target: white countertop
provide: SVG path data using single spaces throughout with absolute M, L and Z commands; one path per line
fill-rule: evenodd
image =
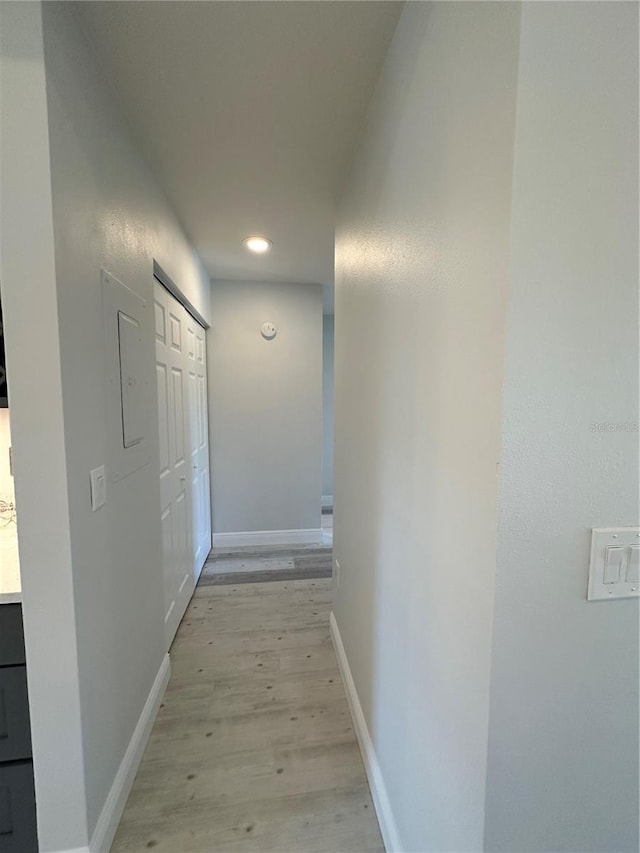
M 0 604 L 21 603 L 21 585 L 18 554 L 17 529 L 15 522 L 5 525 L 0 519 Z

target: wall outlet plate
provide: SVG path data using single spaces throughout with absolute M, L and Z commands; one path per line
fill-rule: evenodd
M 640 597 L 640 527 L 592 528 L 588 592 L 587 600 L 607 600 Z

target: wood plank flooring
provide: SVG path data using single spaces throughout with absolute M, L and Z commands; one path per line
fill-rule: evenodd
M 201 585 L 249 583 L 283 580 L 330 578 L 332 574 L 332 549 L 330 545 L 300 546 L 273 546 L 267 549 L 251 547 L 242 547 L 229 549 L 214 548 L 205 563 L 200 580 Z
M 275 582 L 199 585 L 171 649 L 172 676 L 112 849 L 113 853 L 152 850 L 165 853 L 383 853 L 383 847 L 327 626 L 331 602 L 330 579 L 306 579 Z

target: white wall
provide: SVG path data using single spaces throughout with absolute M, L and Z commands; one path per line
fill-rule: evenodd
M 517 4 L 409 4 L 403 12 L 344 199 L 337 239 L 335 553 L 342 566 L 336 597 L 336 616 L 387 790 L 402 850 L 632 851 L 638 848 L 638 601 L 586 602 L 590 527 L 638 524 L 638 6 L 624 3 L 535 3 Z
M 333 478 L 334 444 L 334 315 L 323 315 L 323 348 L 322 352 L 323 366 L 323 398 L 322 409 L 323 425 L 322 472 L 322 495 L 326 497 L 333 496 L 334 487 Z
M 503 349 L 507 294 L 512 157 L 515 116 L 519 5 L 500 3 L 410 3 L 404 8 L 382 75 L 340 213 L 337 236 L 335 404 L 336 408 L 334 549 L 342 571 L 335 604 L 337 621 L 391 802 L 403 849 L 416 851 L 475 850 L 482 848 L 493 603 Z
M 513 202 L 511 285 L 506 368 L 487 797 L 486 849 L 492 851 L 638 851 L 638 744 L 638 601 L 586 602 L 591 526 L 638 525 L 638 5 L 629 3 L 532 3 L 523 5 Z M 593 429 L 604 423 L 621 426 L 618 431 Z
M 40 842 L 42 851 L 81 848 L 93 831 L 164 654 L 158 470 L 155 461 L 109 488 L 106 507 L 92 514 L 89 502 L 89 470 L 102 463 L 109 465 L 100 276 L 102 266 L 143 297 L 152 298 L 152 262 L 155 257 L 200 312 L 209 316 L 209 282 L 135 147 L 75 23 L 70 4 L 31 3 L 7 11 L 7 21 L 25 33 L 23 43 L 3 26 L 3 154 L 9 152 L 3 183 L 3 307 L 7 327 L 25 617 Z M 153 331 L 150 326 L 148 368 L 153 387 Z M 45 65 L 39 19 L 42 13 Z M 4 81 L 5 62 L 13 75 Z M 155 452 L 156 434 L 149 437 Z
M 318 285 L 305 285 L 214 281 L 212 288 L 211 311 L 212 325 L 207 334 L 213 533 L 306 529 L 320 528 L 322 453 L 322 288 Z M 272 321 L 278 329 L 276 338 L 269 342 L 260 335 L 263 322 Z
M 31 728 L 41 851 L 68 850 L 85 845 L 87 836 L 76 629 L 71 556 L 60 361 L 60 339 L 55 280 L 48 128 L 40 3 L 0 3 L 1 115 L 0 270 L 7 365 L 10 380 L 16 498 L 20 518 L 19 539 Z

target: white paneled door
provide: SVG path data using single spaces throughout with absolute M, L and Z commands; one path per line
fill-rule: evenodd
M 189 315 L 187 328 L 188 336 L 190 422 L 191 431 L 190 437 L 192 492 L 194 503 L 194 511 L 192 517 L 192 557 L 196 581 L 200 573 L 211 547 L 211 525 L 209 473 L 208 418 L 206 363 L 206 343 L 205 330 Z
M 167 648 L 171 645 L 211 545 L 211 530 L 209 496 L 209 478 L 205 344 L 205 332 L 186 310 L 157 280 L 154 285 L 156 342 L 156 364 L 159 419 L 161 510 L 165 606 L 165 631 Z

